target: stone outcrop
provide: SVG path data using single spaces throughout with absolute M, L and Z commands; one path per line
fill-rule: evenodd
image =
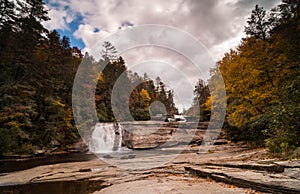
M 130 122 L 126 123 L 122 123 L 123 130 L 122 139 L 122 144 L 127 147 L 131 149 L 151 149 L 161 147 L 172 147 L 180 145 L 196 144 L 200 145 L 205 135 L 214 143 L 218 145 L 228 143 L 224 140 L 220 140 L 214 141 L 218 138 L 220 134 L 220 130 L 216 129 L 211 129 L 207 131 L 208 123 L 198 123 L 192 122 L 180 123 L 176 122 L 172 123 L 154 122 Z
M 65 194 L 72 193 L 86 194 L 91 193 L 99 194 L 106 193 L 151 193 L 155 194 L 162 193 L 189 193 L 193 194 L 204 193 L 255 193 L 255 190 L 267 193 L 300 193 L 300 160 L 286 161 L 281 161 L 265 158 L 266 149 L 249 149 L 243 148 L 239 145 L 230 143 L 221 145 L 211 145 L 209 151 L 200 155 L 195 153 L 202 147 L 194 144 L 187 146 L 186 150 L 193 150 L 192 152 L 172 153 L 158 155 L 157 152 L 152 152 L 149 150 L 145 150 L 146 154 L 133 154 L 127 151 L 120 154 L 102 155 L 104 161 L 93 158 L 88 161 L 74 162 L 67 161 L 62 159 L 58 161 L 66 163 L 48 164 L 40 163 L 40 165 L 33 168 L 27 166 L 27 170 L 22 170 L 15 172 L 9 172 L 1 173 L 0 180 L 0 194 L 5 193 L 26 193 L 30 194 L 39 193 L 61 193 Z M 145 168 L 147 163 L 168 160 L 168 163 L 152 168 Z M 140 169 L 134 168 L 119 168 L 117 164 L 126 164 L 130 167 L 135 167 L 140 163 L 145 167 Z M 28 161 L 23 161 L 15 165 L 16 169 L 23 163 Z M 116 166 L 109 162 L 113 160 L 117 161 Z M 229 183 L 230 185 L 222 183 L 217 183 L 211 179 L 221 182 Z M 169 154 L 173 155 L 172 160 L 169 160 Z M 82 159 L 84 156 L 75 154 Z M 209 177 L 210 179 L 204 179 L 201 177 Z
M 155 148 L 165 143 L 170 140 L 172 134 L 174 129 L 172 128 L 149 127 L 145 125 L 146 126 L 140 125 L 141 126 L 136 125 L 134 126 L 124 126 L 122 141 L 123 145 L 131 149 L 148 149 Z
M 290 176 L 286 173 L 284 173 L 284 167 L 277 164 L 261 165 L 263 164 L 240 164 L 242 163 L 216 164 L 211 163 L 198 166 L 188 166 L 184 168 L 192 174 L 204 178 L 208 178 L 212 179 L 216 181 L 222 182 L 240 187 L 250 188 L 258 191 L 272 193 L 285 193 L 287 194 L 300 193 L 300 179 Z M 293 170 L 299 172 L 300 168 L 296 168 Z

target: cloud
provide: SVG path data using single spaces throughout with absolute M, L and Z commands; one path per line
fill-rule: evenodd
M 87 52 L 91 53 L 92 51 L 92 49 L 94 49 L 98 42 L 98 40 L 101 40 L 108 36 L 110 33 L 106 32 L 108 31 L 100 30 L 91 25 L 87 24 L 80 24 L 78 27 L 78 28 L 73 34 L 75 38 L 80 39 L 84 42 L 86 47 L 83 52 Z
M 93 0 L 82 1 L 80 0 L 50 0 L 48 4 L 50 11 L 49 13 L 52 20 L 46 23 L 47 28 L 52 28 L 67 29 L 69 23 L 73 21 L 76 14 L 80 14 L 84 19 L 82 25 L 86 25 L 86 27 L 79 26 L 75 31 L 76 37 L 93 36 L 87 31 L 81 28 L 94 30 L 89 27 L 100 29 L 103 33 L 112 33 L 127 26 L 147 24 L 160 24 L 173 26 L 179 28 L 188 32 L 194 36 L 206 46 L 212 53 L 216 59 L 221 57 L 223 53 L 231 47 L 238 46 L 228 44 L 228 42 L 237 43 L 231 39 L 240 38 L 243 27 L 246 23 L 246 18 L 257 3 L 268 9 L 278 3 L 280 0 L 274 0 L 264 1 L 254 0 L 250 1 L 246 0 L 200 0 L 178 0 L 168 1 L 154 0 L 150 1 L 130 0 L 125 1 L 119 0 L 101 0 L 103 1 Z M 89 47 L 94 41 L 87 37 L 85 44 Z M 213 48 L 224 45 L 224 50 Z M 93 32 L 97 38 L 98 38 L 97 32 Z
M 77 15 L 75 14 L 77 13 L 70 9 L 69 8 L 68 3 L 67 1 L 49 0 L 49 1 L 46 5 L 46 9 L 49 11 L 48 14 L 51 19 L 51 20 L 44 22 L 45 27 L 51 30 L 55 29 L 66 30 L 70 30 L 70 23 L 75 20 Z
M 59 8 L 54 8 L 50 6 L 47 6 L 47 10 L 49 10 L 49 17 L 52 18 L 51 20 L 44 22 L 44 26 L 49 29 L 53 30 L 54 29 L 60 29 L 65 30 L 69 29 L 69 27 L 66 21 L 66 19 L 67 15 L 68 15 L 66 10 L 62 10 L 58 7 Z
M 83 18 L 81 24 L 74 29 L 71 29 L 74 37 L 83 41 L 86 47 L 83 51 L 96 52 L 95 47 L 98 41 L 120 30 L 124 30 L 133 26 L 138 26 L 146 24 L 156 24 L 172 26 L 185 31 L 193 36 L 206 47 L 208 52 L 215 61 L 221 59 L 224 53 L 235 47 L 240 43 L 240 39 L 244 36 L 243 32 L 246 21 L 255 5 L 258 4 L 266 9 L 270 9 L 280 2 L 280 0 L 267 0 L 263 1 L 257 0 L 176 0 L 169 1 L 155 0 L 150 1 L 132 0 L 84 0 L 49 0 L 47 5 L 50 10 L 49 14 L 52 20 L 46 23 L 46 27 L 52 29 L 56 28 L 64 30 L 70 28 L 70 24 L 78 15 Z M 209 71 L 214 65 L 210 63 L 204 68 L 203 77 L 194 71 L 193 66 L 186 58 L 173 51 L 159 48 L 145 48 L 133 49 L 129 53 L 124 53 L 124 57 L 129 67 L 144 61 L 155 60 L 170 64 L 180 70 L 196 84 L 198 78 L 208 77 Z M 185 88 L 182 79 L 181 75 L 176 76 L 173 71 L 165 81 L 171 83 L 176 88 Z M 191 102 L 192 98 L 191 93 L 182 89 L 176 93 L 182 96 L 184 103 L 184 107 Z M 183 48 L 186 46 L 184 40 L 177 39 L 176 44 L 181 44 Z M 141 76 L 147 68 L 136 68 Z M 133 39 L 138 42 L 143 40 L 144 36 L 137 36 Z M 159 69 L 157 64 L 151 68 Z

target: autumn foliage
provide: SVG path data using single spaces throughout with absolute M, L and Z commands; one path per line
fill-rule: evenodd
M 299 106 L 300 70 L 300 60 L 299 56 L 300 48 L 300 25 L 299 14 L 300 2 L 297 0 L 293 1 L 285 1 L 280 5 L 267 13 L 263 8 L 256 6 L 248 20 L 248 24 L 245 28 L 245 31 L 248 36 L 243 39 L 239 47 L 226 53 L 222 60 L 218 62 L 216 67 L 221 71 L 226 87 L 228 108 L 227 111 L 227 120 L 226 124 L 227 128 L 228 136 L 233 139 L 260 142 L 264 142 L 267 147 L 274 153 L 278 153 L 289 154 L 294 149 L 300 146 Z M 212 73 L 212 77 L 210 81 L 214 81 L 214 73 Z

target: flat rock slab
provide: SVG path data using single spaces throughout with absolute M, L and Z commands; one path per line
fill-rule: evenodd
M 238 188 L 220 183 L 204 180 L 190 179 L 185 179 L 182 177 L 170 176 L 172 177 L 154 177 L 144 180 L 139 180 L 137 181 L 118 184 L 106 188 L 100 191 L 95 192 L 92 194 L 131 194 L 135 193 L 164 194 L 170 194 L 168 193 L 177 194 L 182 194 L 186 193 L 191 194 L 201 194 L 201 193 L 205 194 L 209 193 L 222 194 L 234 194 L 247 193 L 251 193 L 248 189 Z
M 259 191 L 273 193 L 300 193 L 300 180 L 289 176 L 283 173 L 272 173 L 264 171 L 252 170 L 248 170 L 244 169 L 207 165 L 203 165 L 201 166 L 195 166 L 185 167 L 186 170 L 193 174 L 203 178 L 210 178 L 214 180 L 219 181 L 226 183 L 235 185 L 241 187 L 250 188 Z
M 20 171 L 0 173 L 0 194 L 15 193 L 58 193 L 56 194 L 76 193 L 85 194 L 94 192 L 99 193 L 152 193 L 217 193 L 255 193 L 252 189 L 269 193 L 300 193 L 300 169 L 299 167 L 300 161 L 279 162 L 273 159 L 261 160 L 260 156 L 266 152 L 264 149 L 249 150 L 228 144 L 224 145 L 211 145 L 208 151 L 203 154 L 195 154 L 201 146 L 189 145 L 187 149 L 195 151 L 191 152 L 184 152 L 178 155 L 177 148 L 167 148 L 167 152 L 159 155 L 162 150 L 156 151 L 146 150 L 140 155 L 133 154 L 134 152 L 123 153 L 124 158 L 120 159 L 121 155 L 117 155 L 117 166 L 124 166 L 130 168 L 134 165 L 134 170 L 123 169 L 113 166 L 112 163 L 105 163 L 116 158 L 113 154 L 102 155 L 105 160 L 96 160 L 77 162 L 63 163 L 44 165 Z M 284 172 L 273 170 L 267 170 L 275 167 L 280 166 L 284 168 Z M 145 168 L 149 163 L 150 165 L 157 164 L 156 168 Z M 203 179 L 196 176 L 190 176 L 194 173 L 201 177 L 209 177 L 212 179 Z M 77 188 L 75 193 L 73 188 Z M 214 180 L 219 181 L 217 184 Z

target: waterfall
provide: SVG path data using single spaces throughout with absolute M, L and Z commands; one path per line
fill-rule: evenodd
M 93 132 L 91 138 L 89 145 L 90 151 L 91 151 L 95 153 L 107 153 L 115 151 L 118 151 L 121 146 L 122 142 L 122 127 L 120 124 L 116 123 L 97 123 Z

